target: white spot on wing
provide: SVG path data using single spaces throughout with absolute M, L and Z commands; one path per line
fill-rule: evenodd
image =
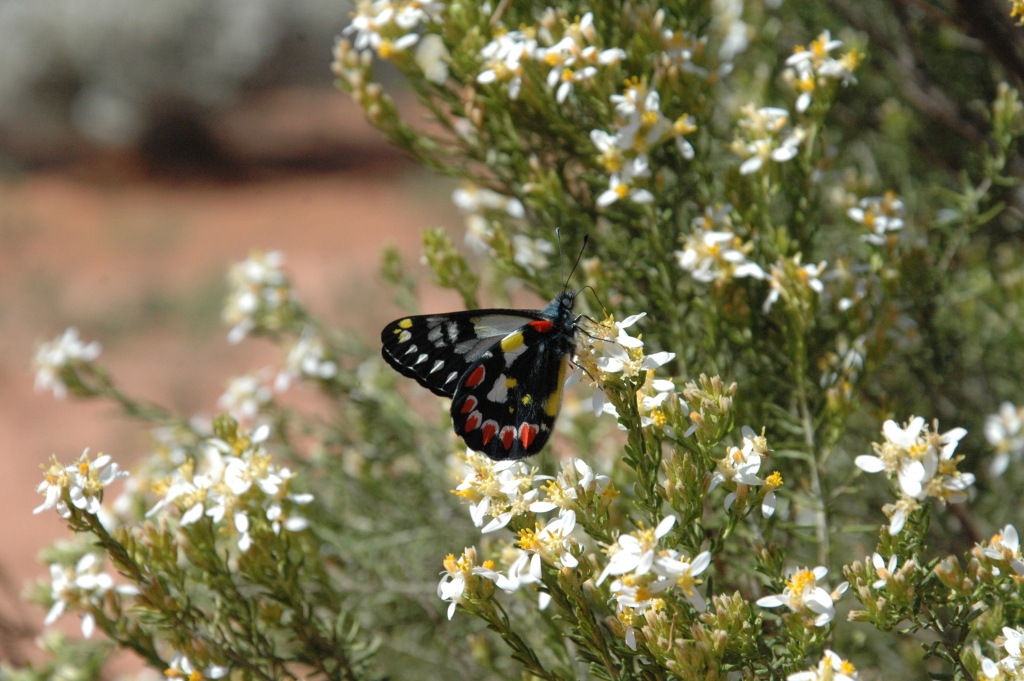
M 508 397 L 507 376 L 501 373 L 495 381 L 493 386 L 486 396 L 491 402 L 502 403 L 506 402 Z
M 458 373 L 454 371 L 448 375 L 448 376 L 445 381 L 445 384 L 449 383 L 458 377 Z
M 426 353 L 423 353 L 418 356 L 416 360 L 413 364 L 413 366 L 417 365 L 427 360 L 428 356 Z
M 485 315 L 478 317 L 472 318 L 471 322 L 473 323 L 476 335 L 482 337 L 501 336 L 505 336 L 517 330 L 530 320 L 522 317 L 507 315 Z
M 412 354 L 416 352 L 418 352 L 418 347 L 415 345 L 411 345 L 406 351 L 404 354 L 407 355 Z
M 440 369 L 444 366 L 444 362 L 440 360 L 435 360 L 434 364 L 429 373 L 434 373 Z

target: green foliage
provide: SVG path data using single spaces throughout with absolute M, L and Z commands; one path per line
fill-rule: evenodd
M 881 3 L 753 2 L 489 3 L 448 3 L 364 3 L 336 50 L 334 72 L 379 129 L 425 167 L 466 181 L 453 199 L 466 215 L 467 255 L 442 230 L 424 232 L 424 253 L 437 281 L 476 308 L 485 281 L 506 295 L 516 283 L 547 299 L 567 285 L 559 259 L 582 253 L 579 331 L 573 359 L 584 387 L 567 391 L 552 454 L 509 467 L 460 450 L 439 400 L 409 409 L 414 391 L 348 334 L 325 330 L 296 299 L 277 254 L 256 254 L 233 270 L 225 317 L 233 340 L 262 333 L 287 346 L 278 392 L 297 379 L 320 388 L 335 410 L 327 420 L 281 408 L 255 376 L 238 380 L 211 432 L 121 394 L 76 337 L 42 347 L 36 361 L 45 385 L 118 402 L 128 414 L 162 425 L 157 450 L 112 519 L 101 520 L 103 489 L 119 476 L 107 459 L 50 465 L 44 502 L 105 554 L 131 588 L 119 592 L 78 555 L 57 559 L 57 586 L 38 600 L 83 613 L 113 641 L 173 676 L 252 678 L 493 677 L 640 679 L 860 678 L 850 662 L 900 678 L 1014 678 L 1021 668 L 1023 562 L 1014 524 L 1024 520 L 1016 504 L 1024 411 L 1012 406 L 1023 378 L 1017 156 L 1024 123 L 1019 97 L 984 50 L 967 51 L 961 27 Z M 373 77 L 373 55 L 394 63 L 433 120 L 421 129 L 409 124 Z M 392 249 L 382 265 L 402 307 L 415 311 L 415 287 Z M 924 83 L 915 59 L 939 75 Z M 990 465 L 982 431 L 996 452 Z

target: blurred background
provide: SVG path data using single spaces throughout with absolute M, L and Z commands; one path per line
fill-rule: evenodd
M 26 581 L 44 577 L 36 552 L 67 532 L 55 513 L 34 514 L 41 465 L 53 454 L 67 463 L 87 447 L 110 454 L 125 467 L 146 451 L 146 432 L 106 405 L 57 400 L 34 391 L 31 361 L 36 346 L 74 324 L 85 340 L 103 344 L 100 360 L 127 392 L 183 412 L 211 414 L 230 377 L 278 363 L 278 352 L 268 341 L 250 340 L 229 346 L 220 317 L 227 268 L 254 249 L 283 249 L 295 290 L 307 307 L 332 326 L 357 327 L 369 343 L 394 312 L 376 274 L 382 247 L 392 241 L 415 263 L 420 228 L 456 224 L 450 184 L 418 169 L 389 147 L 345 94 L 334 88 L 330 67 L 333 40 L 348 22 L 351 6 L 340 0 L 180 0 L 158 3 L 117 0 L 0 0 L 0 450 L 3 521 L 0 531 L 0 659 L 18 662 L 46 614 L 16 601 Z M 65 628 L 77 629 L 75 618 L 66 618 Z

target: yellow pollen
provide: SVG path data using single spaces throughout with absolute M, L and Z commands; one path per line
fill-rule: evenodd
M 804 569 L 795 573 L 790 579 L 785 582 L 790 591 L 796 593 L 802 593 L 808 587 L 816 584 L 816 577 L 812 571 Z
M 457 571 L 457 563 L 454 554 L 449 554 L 443 559 L 443 564 L 445 568 L 448 572 L 453 573 Z
M 89 469 L 89 464 L 87 461 L 79 462 L 78 469 L 81 474 L 86 474 Z
M 202 673 L 197 670 L 188 675 L 189 681 L 203 681 L 204 677 L 203 677 Z
M 848 676 L 852 676 L 856 671 L 855 666 L 850 662 L 846 660 L 841 661 L 840 669 L 841 673 Z
M 392 44 L 390 40 L 383 40 L 379 47 L 377 51 L 380 58 L 384 59 L 388 59 L 392 57 L 395 51 Z
M 539 549 L 540 545 L 535 531 L 527 528 L 520 531 L 518 544 L 521 549 L 529 551 Z
M 482 563 L 482 567 L 483 567 L 487 569 L 493 569 L 494 567 L 494 561 L 492 560 L 486 560 Z
M 567 82 L 572 81 L 574 74 L 571 69 L 564 69 L 561 76 L 561 80 Z
M 683 135 L 691 133 L 697 130 L 697 126 L 689 122 L 689 117 L 684 115 L 677 119 L 673 126 L 673 130 L 677 134 Z
M 625 184 L 618 184 L 614 189 L 615 192 L 621 200 L 627 197 L 629 192 L 629 186 Z
M 766 479 L 766 485 L 776 488 L 783 485 L 783 480 L 780 471 L 775 471 L 769 475 Z
M 657 112 L 653 111 L 645 111 L 642 115 L 641 119 L 641 123 L 643 127 L 647 128 L 651 127 L 657 123 L 659 116 Z

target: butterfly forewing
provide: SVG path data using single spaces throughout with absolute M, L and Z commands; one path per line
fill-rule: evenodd
M 446 314 L 407 317 L 391 323 L 382 332 L 382 356 L 394 368 L 439 395 L 452 398 L 451 415 L 455 431 L 469 447 L 497 460 L 522 458 L 540 451 L 550 437 L 559 409 L 570 356 L 574 346 L 575 320 L 572 314 L 574 293 L 563 293 L 542 310 L 479 310 Z
M 412 378 L 436 394 L 453 398 L 459 377 L 493 345 L 510 333 L 537 318 L 535 313 L 529 317 L 529 311 L 495 309 L 406 317 L 388 324 L 381 333 L 382 356 L 391 366 L 404 375 Z

